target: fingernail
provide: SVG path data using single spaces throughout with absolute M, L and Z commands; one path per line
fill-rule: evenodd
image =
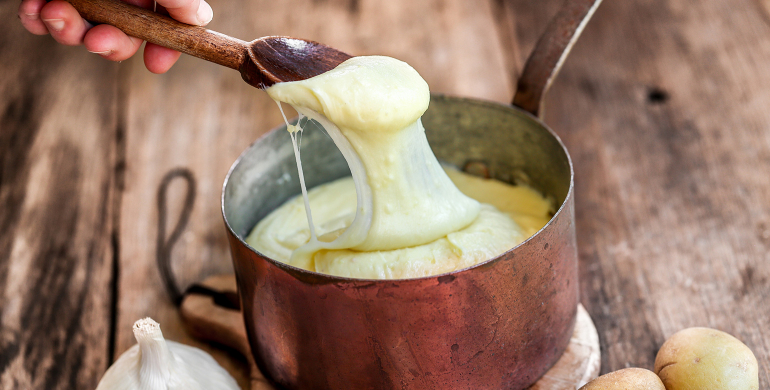
M 112 53 L 113 52 L 112 50 L 100 51 L 91 51 L 89 50 L 90 54 L 91 53 L 97 54 L 102 56 L 106 56 Z
M 58 32 L 59 31 L 63 30 L 65 26 L 65 24 L 64 20 L 60 19 L 43 19 L 44 23 L 51 29 Z
M 36 20 L 39 19 L 39 14 L 37 13 L 26 13 L 25 15 L 28 19 L 32 20 Z
M 213 18 L 213 10 L 207 2 L 202 0 L 196 15 L 200 26 L 205 25 L 209 23 Z

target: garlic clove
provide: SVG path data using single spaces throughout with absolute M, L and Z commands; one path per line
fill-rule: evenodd
M 96 390 L 233 390 L 240 389 L 235 380 L 207 353 L 197 348 L 164 339 L 158 323 L 148 317 L 136 322 L 133 328 L 134 334 L 138 343 L 121 355 L 107 371 L 98 385 Z

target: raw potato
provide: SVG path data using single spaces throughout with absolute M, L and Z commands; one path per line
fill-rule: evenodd
M 659 377 L 651 371 L 639 368 L 626 368 L 603 375 L 597 378 L 580 388 L 580 390 L 666 390 Z
M 657 355 L 654 369 L 664 383 L 667 390 L 758 390 L 758 362 L 750 349 L 736 338 L 724 332 L 708 328 L 688 328 L 673 335 L 664 343 Z

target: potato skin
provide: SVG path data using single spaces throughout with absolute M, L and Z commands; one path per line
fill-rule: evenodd
M 603 375 L 597 378 L 580 388 L 580 390 L 666 390 L 659 377 L 651 371 L 639 368 L 626 368 Z
M 758 364 L 755 356 L 747 346 L 733 336 L 715 329 L 697 327 L 685 329 L 674 334 L 664 343 L 656 357 L 654 369 L 663 382 L 667 390 L 758 390 Z

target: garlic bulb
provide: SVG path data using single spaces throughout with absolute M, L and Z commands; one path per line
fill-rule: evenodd
M 133 331 L 138 343 L 122 354 L 106 372 L 95 390 L 231 390 L 240 389 L 235 380 L 207 353 L 200 349 L 164 339 L 159 324 L 150 318 L 146 318 L 134 322 Z

